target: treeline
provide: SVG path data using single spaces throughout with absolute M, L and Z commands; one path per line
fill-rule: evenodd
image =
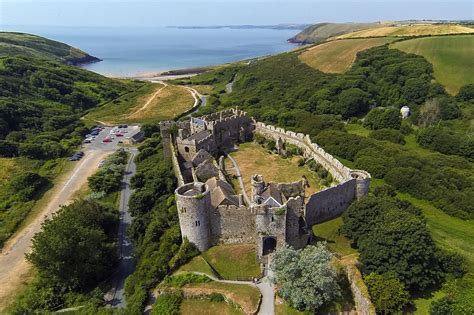
M 139 82 L 127 82 L 110 79 L 82 69 L 53 62 L 33 58 L 19 57 L 2 57 L 0 63 L 0 156 L 7 157 L 24 156 L 36 159 L 49 159 L 63 156 L 81 141 L 81 137 L 88 132 L 80 118 L 87 110 L 97 106 L 102 103 L 113 100 L 121 94 L 144 84 Z
M 369 292 L 378 312 L 385 314 L 392 314 L 400 312 L 409 303 L 409 295 L 440 287 L 448 279 L 460 279 L 466 271 L 463 259 L 457 254 L 441 250 L 436 247 L 432 239 L 420 210 L 408 202 L 395 198 L 395 188 L 388 186 L 381 186 L 374 190 L 375 196 L 368 196 L 352 204 L 342 216 L 344 222 L 341 228 L 341 232 L 352 240 L 360 253 L 359 260 L 361 264 L 361 268 L 368 286 Z M 459 301 L 464 304 L 460 309 L 470 307 L 469 302 Z
M 134 244 L 137 263 L 135 271 L 127 278 L 125 286 L 125 294 L 127 302 L 126 314 L 142 314 L 150 291 L 168 274 L 182 264 L 190 257 L 198 253 L 189 242 L 182 243 L 177 212 L 174 197 L 174 190 L 176 186 L 176 179 L 172 169 L 171 162 L 165 159 L 159 135 L 155 136 L 146 140 L 140 147 L 140 153 L 136 156 L 137 168 L 137 173 L 132 179 L 132 185 L 135 190 L 129 202 L 129 209 L 133 220 L 128 232 Z

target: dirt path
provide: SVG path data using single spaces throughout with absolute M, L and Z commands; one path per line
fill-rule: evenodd
M 164 85 L 156 91 L 145 103 L 142 107 L 128 115 L 126 118 L 129 118 L 146 109 L 161 92 L 164 89 L 169 85 L 163 81 L 157 81 L 153 83 L 156 83 Z
M 87 178 L 93 174 L 97 169 L 97 164 L 112 152 L 96 150 L 86 152 L 86 156 L 70 171 L 62 175 L 59 181 L 52 189 L 47 192 L 43 198 L 49 200 L 41 211 L 37 215 L 31 223 L 11 239 L 5 245 L 0 255 L 0 314 L 2 312 L 17 290 L 27 277 L 31 267 L 24 258 L 24 254 L 30 250 L 32 237 L 41 230 L 41 224 L 46 217 L 50 217 L 62 205 L 70 203 L 76 192 L 87 182 Z

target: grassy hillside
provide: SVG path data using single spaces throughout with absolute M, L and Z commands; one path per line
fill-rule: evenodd
M 299 55 L 299 59 L 311 67 L 326 73 L 342 73 L 348 70 L 352 65 L 356 58 L 358 52 L 363 51 L 376 46 L 380 46 L 391 42 L 395 39 L 392 38 L 371 38 L 367 39 L 353 39 L 330 41 L 308 49 Z
M 66 44 L 34 35 L 22 33 L 10 32 L 0 32 L 0 56 L 12 56 L 35 57 L 43 59 L 59 61 L 64 63 L 73 64 L 78 64 L 99 61 L 100 59 L 89 55 L 79 49 L 70 46 Z
M 450 34 L 461 34 L 474 33 L 474 29 L 466 26 L 453 24 L 434 24 L 430 25 L 412 25 L 392 26 L 388 26 L 366 29 L 345 34 L 335 37 L 339 39 L 356 38 L 373 37 L 400 36 L 398 37 L 409 36 L 443 35 Z
M 308 27 L 289 40 L 290 42 L 304 44 L 317 43 L 322 42 L 331 37 L 340 35 L 365 29 L 380 27 L 383 25 L 379 23 L 319 23 Z
M 149 83 L 147 82 L 139 89 L 118 98 L 111 102 L 106 103 L 90 111 L 85 117 L 86 120 L 90 120 L 95 122 L 114 123 L 149 123 L 172 119 L 193 107 L 194 99 L 190 91 L 184 87 L 175 85 L 165 85 L 157 83 Z
M 463 85 L 474 83 L 474 35 L 463 35 L 459 36 L 431 37 L 414 39 L 394 43 L 389 47 L 398 49 L 409 53 L 413 53 L 425 57 L 433 66 L 434 72 L 434 76 L 438 82 L 444 85 L 450 94 L 456 94 Z
M 34 204 L 50 186 L 66 156 L 79 145 L 88 130 L 80 118 L 87 110 L 116 98 L 123 94 L 137 89 L 145 83 L 113 80 L 82 69 L 43 59 L 20 57 L 0 57 L 0 158 L 0 166 L 2 170 L 0 177 L 2 188 L 0 195 L 0 247 L 33 208 Z

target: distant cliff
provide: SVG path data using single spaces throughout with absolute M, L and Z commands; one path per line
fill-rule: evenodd
M 16 56 L 35 57 L 43 59 L 59 61 L 66 64 L 77 65 L 101 61 L 101 59 L 90 55 L 78 49 L 63 43 L 38 36 L 29 34 L 13 32 L 0 32 L 0 56 Z
M 322 42 L 331 37 L 365 29 L 374 28 L 379 27 L 384 25 L 376 21 L 375 23 L 321 23 L 312 25 L 306 28 L 295 36 L 287 40 L 292 43 L 305 44 L 309 44 Z

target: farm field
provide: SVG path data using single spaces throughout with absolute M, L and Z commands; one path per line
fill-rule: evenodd
M 395 40 L 394 38 L 369 38 L 367 39 L 349 39 L 332 41 L 315 46 L 306 50 L 301 54 L 299 55 L 299 59 L 311 67 L 326 73 L 342 73 L 349 70 L 356 58 L 357 53 L 373 47 L 380 46 L 391 42 Z
M 91 120 L 96 122 L 111 123 L 137 123 L 156 122 L 162 120 L 171 119 L 188 110 L 194 105 L 194 99 L 189 91 L 183 87 L 179 86 L 156 83 L 149 83 L 135 91 L 122 96 L 117 99 L 89 112 L 85 117 L 86 120 Z
M 261 174 L 266 182 L 291 182 L 301 180 L 305 175 L 309 182 L 310 187 L 305 189 L 307 195 L 314 193 L 320 189 L 319 181 L 316 173 L 312 172 L 305 166 L 299 167 L 297 164 L 298 157 L 285 159 L 276 154 L 272 154 L 260 145 L 253 142 L 248 142 L 240 145 L 239 149 L 230 154 L 236 161 L 240 169 L 246 190 L 250 197 L 251 187 L 250 181 L 252 175 Z M 226 169 L 229 170 L 232 164 L 230 160 L 226 158 Z
M 454 36 L 432 37 L 413 39 L 394 43 L 389 47 L 398 49 L 408 53 L 413 53 L 425 57 L 433 66 L 434 76 L 438 82 L 445 86 L 447 91 L 452 95 L 456 94 L 463 85 L 474 83 L 474 63 L 471 61 L 474 60 L 474 35 L 463 35 L 461 36 Z
M 474 33 L 474 29 L 466 26 L 451 24 L 442 24 L 438 25 L 434 24 L 429 24 L 425 25 L 415 25 L 393 26 L 389 26 L 367 29 L 345 34 L 335 37 L 337 39 L 357 38 L 374 37 L 379 37 L 396 36 L 400 37 L 407 36 L 442 35 L 453 34 L 470 34 Z

